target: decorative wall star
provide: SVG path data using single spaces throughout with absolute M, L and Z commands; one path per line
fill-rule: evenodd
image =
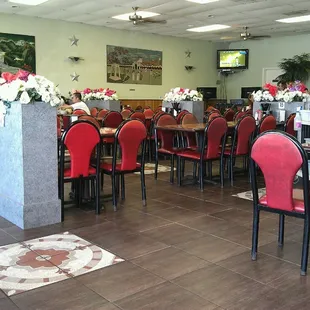
M 190 58 L 191 56 L 191 51 L 190 50 L 186 50 L 185 52 L 186 58 Z
M 74 46 L 78 46 L 78 43 L 79 39 L 75 37 L 75 35 L 72 36 L 74 37 L 69 38 L 69 39 L 71 42 L 71 46 L 76 45 Z
M 73 81 L 79 82 L 78 81 L 78 80 L 80 76 L 81 75 L 78 75 L 75 71 L 74 73 L 70 75 L 72 80 Z

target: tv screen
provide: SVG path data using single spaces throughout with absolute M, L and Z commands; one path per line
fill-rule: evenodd
M 238 49 L 239 50 L 233 49 L 235 50 L 229 49 L 231 50 L 218 50 L 217 53 L 217 68 L 220 69 L 248 69 L 249 50 L 245 49 L 242 50 Z

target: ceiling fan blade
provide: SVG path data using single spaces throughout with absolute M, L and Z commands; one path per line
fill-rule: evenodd
M 271 36 L 269 35 L 262 35 L 258 36 L 252 36 L 247 39 L 254 40 L 260 40 L 266 38 L 271 38 Z
M 149 23 L 156 23 L 161 24 L 165 24 L 168 22 L 165 20 L 161 20 L 147 19 L 142 19 L 142 22 Z

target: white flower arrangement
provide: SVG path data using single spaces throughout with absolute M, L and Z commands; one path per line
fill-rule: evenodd
M 9 106 L 11 102 L 19 101 L 23 104 L 28 104 L 35 101 L 42 101 L 51 105 L 52 106 L 58 106 L 61 102 L 61 95 L 58 87 L 54 85 L 55 84 L 42 76 L 29 74 L 29 72 L 21 71 L 15 75 L 11 75 L 2 74 L 2 76 L 6 76 L 8 78 L 1 78 L 0 83 L 0 99 L 5 105 Z
M 166 93 L 163 100 L 167 102 L 172 102 L 191 101 L 202 101 L 203 99 L 203 95 L 199 92 L 195 90 L 192 90 L 184 88 L 176 87 L 178 88 L 173 88 L 169 91 L 171 92 Z

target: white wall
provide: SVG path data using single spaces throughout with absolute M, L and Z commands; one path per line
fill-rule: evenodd
M 249 49 L 249 69 L 231 76 L 227 80 L 227 88 L 228 98 L 240 98 L 241 87 L 254 86 L 262 86 L 262 69 L 268 67 L 277 67 L 278 63 L 284 58 L 289 58 L 295 55 L 310 52 L 310 47 L 309 43 L 310 35 L 300 35 L 296 36 L 291 36 L 254 41 L 254 40 L 235 42 L 231 43 L 229 47 L 232 49 L 245 48 Z
M 114 30 L 109 28 L 92 26 L 81 24 L 13 15 L 0 14 L 0 32 L 32 35 L 36 37 L 37 73 L 45 76 L 60 86 L 61 91 L 65 94 L 72 89 L 107 87 L 117 90 L 121 98 L 132 99 L 157 99 L 164 95 L 171 87 L 184 87 L 195 88 L 199 86 L 215 86 L 217 77 L 215 46 L 209 42 L 149 34 L 144 34 L 139 32 Z M 158 50 L 163 51 L 163 86 L 111 84 L 106 82 L 106 45 L 113 45 Z M 67 60 L 67 56 L 78 56 L 86 59 L 76 64 Z M 79 38 L 78 47 L 70 45 L 69 37 L 74 35 Z M 72 82 L 69 75 L 75 71 L 80 75 L 79 82 Z M 187 72 L 183 66 L 192 65 L 196 67 L 195 71 Z M 190 60 L 185 58 L 185 52 L 188 48 L 192 52 Z M 129 89 L 136 89 L 130 92 Z

